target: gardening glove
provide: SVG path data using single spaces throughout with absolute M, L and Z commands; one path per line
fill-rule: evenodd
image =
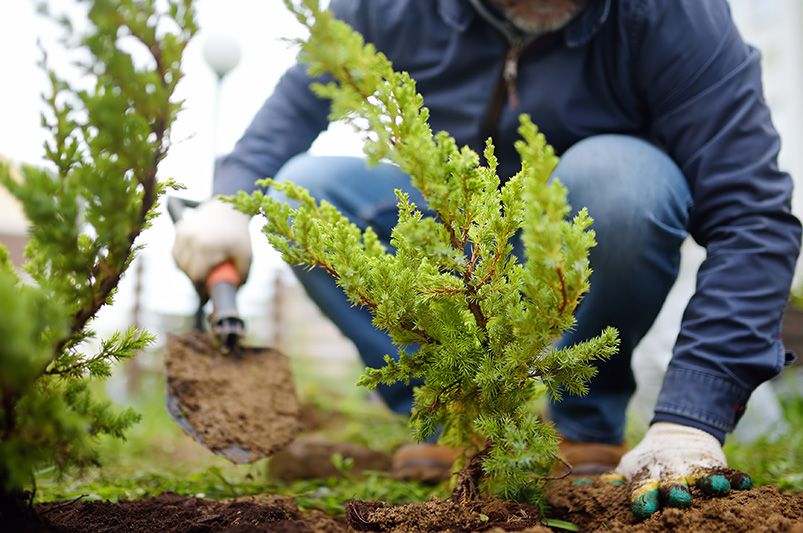
M 694 485 L 706 496 L 725 496 L 731 490 L 747 490 L 753 485 L 750 477 L 745 474 L 729 469 L 719 441 L 707 432 L 679 424 L 660 422 L 651 426 L 640 443 L 623 456 L 614 474 L 631 482 L 631 509 L 637 518 L 643 519 L 658 511 L 660 507 L 690 507 L 692 500 L 690 485 Z
M 227 261 L 233 261 L 243 282 L 247 278 L 252 258 L 249 230 L 249 216 L 236 210 L 233 206 L 218 199 L 214 198 L 203 203 L 194 210 L 187 210 L 182 218 L 175 224 L 175 240 L 172 253 L 178 267 L 187 274 L 197 288 L 202 288 L 210 272 L 218 265 Z

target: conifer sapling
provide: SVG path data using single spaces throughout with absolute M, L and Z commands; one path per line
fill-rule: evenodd
M 312 77 L 329 73 L 335 81 L 312 84 L 315 94 L 331 99 L 331 119 L 348 121 L 364 134 L 364 152 L 371 163 L 389 159 L 407 173 L 436 216 L 428 216 L 398 190 L 398 221 L 387 244 L 370 228 L 362 231 L 327 202 L 316 202 L 305 189 L 291 183 L 262 180 L 261 185 L 281 190 L 290 202 L 282 202 L 260 192 L 239 194 L 233 202 L 244 212 L 266 216 L 265 235 L 288 263 L 324 269 L 333 276 L 352 304 L 370 309 L 374 326 L 389 333 L 399 352 L 385 356 L 385 367 L 366 370 L 359 383 L 368 387 L 421 378 L 424 384 L 416 389 L 411 425 L 417 439 L 424 440 L 441 431 L 439 442 L 466 450 L 464 467 L 454 494 L 471 499 L 481 487 L 507 499 L 533 497 L 556 454 L 557 437 L 554 428 L 533 415 L 533 401 L 544 391 L 557 400 L 565 393 L 584 394 L 595 369 L 591 363 L 615 354 L 619 339 L 611 327 L 586 342 L 558 349 L 555 341 L 574 324 L 574 312 L 589 284 L 588 250 L 595 244 L 590 218 L 583 208 L 570 220 L 565 187 L 550 177 L 558 159 L 528 116 L 521 117 L 517 150 L 521 158 L 521 171 L 503 182 L 497 174 L 497 160 L 489 138 L 482 159 L 468 147 L 459 147 L 447 132 L 431 133 L 427 111 L 408 73 L 394 71 L 389 60 L 344 23 L 319 8 L 317 0 L 285 1 L 311 35 L 301 45 L 300 60 L 307 64 Z M 521 235 L 525 258 L 514 257 L 512 242 Z

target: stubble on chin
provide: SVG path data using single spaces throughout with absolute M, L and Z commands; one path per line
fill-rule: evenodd
M 586 4 L 588 0 L 491 0 L 494 5 L 501 11 L 506 18 L 521 30 L 537 33 L 543 33 L 557 30 L 566 25 Z

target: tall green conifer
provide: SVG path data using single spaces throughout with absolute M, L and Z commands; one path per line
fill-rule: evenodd
M 398 220 L 390 242 L 396 253 L 390 253 L 370 227 L 363 232 L 325 201 L 318 203 L 300 186 L 266 180 L 262 184 L 281 190 L 294 204 L 282 203 L 259 192 L 237 196 L 235 203 L 244 212 L 266 216 L 265 235 L 289 264 L 321 268 L 331 274 L 353 305 L 370 309 L 375 327 L 387 332 L 400 350 L 381 369 L 367 369 L 359 382 L 368 387 L 421 378 L 424 384 L 416 390 L 411 424 L 417 439 L 426 439 L 442 428 L 440 443 L 466 448 L 469 458 L 456 491 L 467 498 L 476 494 L 476 480 L 481 476 L 490 492 L 505 497 L 530 497 L 555 455 L 557 438 L 554 428 L 533 415 L 533 400 L 545 391 L 556 400 L 564 393 L 583 394 L 596 369 L 590 363 L 614 355 L 618 342 L 616 330 L 606 329 L 592 340 L 559 350 L 554 343 L 574 322 L 574 311 L 589 286 L 588 250 L 595 244 L 590 218 L 584 208 L 570 221 L 565 187 L 550 176 L 559 159 L 527 116 L 522 116 L 516 148 L 521 158 L 521 171 L 503 183 L 496 174 L 497 161 L 491 141 L 487 141 L 483 159 L 444 132 L 432 134 L 423 100 L 409 74 L 394 71 L 389 60 L 349 27 L 318 7 L 317 0 L 285 1 L 311 35 L 301 43 L 301 59 L 314 77 L 328 72 L 336 81 L 312 85 L 316 94 L 331 99 L 331 119 L 348 121 L 365 136 L 364 152 L 372 164 L 387 159 L 405 171 L 437 216 L 426 216 L 403 192 L 398 192 Z M 520 234 L 526 258 L 513 257 L 511 240 Z

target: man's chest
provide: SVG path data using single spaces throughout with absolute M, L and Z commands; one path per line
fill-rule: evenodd
M 518 115 L 528 113 L 560 154 L 584 137 L 604 133 L 645 134 L 648 117 L 639 102 L 626 64 L 617 60 L 615 43 L 602 39 L 581 47 L 568 48 L 559 36 L 546 44 L 536 42 L 524 48 L 516 58 L 506 41 L 491 28 L 476 24 L 462 32 L 448 32 L 430 36 L 422 35 L 408 46 L 397 46 L 391 57 L 396 67 L 408 71 L 415 80 L 429 110 L 433 129 L 449 131 L 459 142 L 480 150 L 488 136 L 493 137 L 503 165 L 506 159 L 516 158 L 512 143 L 517 139 Z M 515 57 L 514 76 L 510 76 L 511 57 Z M 511 105 L 511 100 L 517 100 L 517 106 Z M 505 74 L 506 62 L 508 70 L 507 81 Z

